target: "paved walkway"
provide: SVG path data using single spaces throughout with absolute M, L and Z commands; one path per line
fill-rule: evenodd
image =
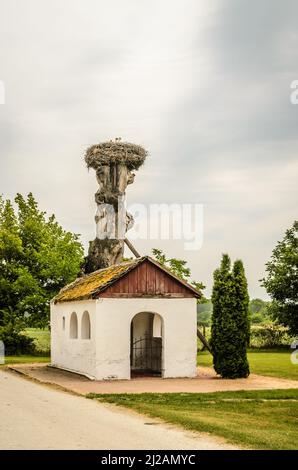
M 102 404 L 95 400 L 89 400 L 83 397 L 71 395 L 67 393 L 26 380 L 15 374 L 5 372 L 2 368 L 0 376 L 0 449 L 117 449 L 161 449 L 170 450 L 179 449 L 185 450 L 196 449 L 236 449 L 221 439 L 204 434 L 185 431 L 147 417 L 109 405 Z
M 49 367 L 45 364 L 23 364 L 19 365 L 8 366 L 13 370 L 43 383 L 51 384 L 72 392 L 83 395 L 90 393 L 138 393 L 151 392 L 153 393 L 186 392 L 194 393 L 199 392 L 205 393 L 219 391 L 248 390 L 298 388 L 298 381 L 257 375 L 252 374 L 246 379 L 238 379 L 232 380 L 219 378 L 211 368 L 200 367 L 198 370 L 198 377 L 191 379 L 163 379 L 155 377 L 143 377 L 130 380 L 102 381 L 92 381 L 82 376 Z

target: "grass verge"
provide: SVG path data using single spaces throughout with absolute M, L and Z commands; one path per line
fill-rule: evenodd
M 291 362 L 291 355 L 292 351 L 284 350 L 248 350 L 248 359 L 251 373 L 282 378 L 296 380 L 298 380 L 298 365 Z M 212 367 L 212 355 L 208 352 L 200 352 L 198 355 L 198 365 Z
M 5 364 L 0 364 L 0 366 L 3 366 L 11 364 L 35 363 L 45 363 L 50 362 L 50 357 L 46 356 L 37 356 L 25 355 L 21 355 L 19 356 L 6 356 L 5 359 Z
M 105 395 L 89 394 L 87 398 L 95 398 L 102 402 L 111 403 L 129 408 L 152 417 L 160 418 L 166 422 L 175 424 L 190 430 L 210 433 L 224 438 L 230 443 L 253 449 L 268 449 L 272 450 L 297 449 L 298 435 L 298 389 L 288 390 L 243 391 L 233 392 L 197 393 L 176 393 L 156 394 L 152 393 L 136 394 L 115 394 Z

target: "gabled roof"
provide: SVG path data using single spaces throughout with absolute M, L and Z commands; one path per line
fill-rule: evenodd
M 64 287 L 53 299 L 53 303 L 63 302 L 92 299 L 97 297 L 102 292 L 121 278 L 138 266 L 147 260 L 149 262 L 153 264 L 166 273 L 192 292 L 195 297 L 200 297 L 200 293 L 193 287 L 176 276 L 170 271 L 156 261 L 149 257 L 145 256 L 128 261 L 102 269 L 96 271 L 92 273 L 76 279 L 74 282 Z

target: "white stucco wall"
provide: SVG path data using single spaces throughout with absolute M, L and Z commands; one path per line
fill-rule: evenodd
M 72 302 L 53 304 L 51 306 L 51 361 L 52 365 L 63 368 L 90 376 L 91 378 L 95 378 L 96 364 L 95 316 L 96 306 L 95 301 L 82 301 L 78 302 Z M 82 316 L 85 311 L 89 312 L 91 327 L 91 339 L 81 339 Z M 78 319 L 78 338 L 74 339 L 70 338 L 70 319 L 72 312 L 76 312 Z M 63 330 L 63 317 L 65 317 L 65 330 Z
M 96 374 L 98 378 L 112 378 L 125 379 L 130 378 L 130 327 L 131 321 L 135 315 L 141 312 L 148 312 L 157 313 L 162 317 L 163 323 L 163 377 L 194 377 L 196 373 L 196 353 L 197 349 L 196 326 L 196 298 L 169 299 L 123 298 L 124 299 L 104 298 L 97 301 L 97 314 L 96 331 L 98 340 L 97 347 L 97 370 Z
M 194 377 L 196 373 L 196 352 L 197 348 L 196 327 L 196 298 L 165 299 L 149 298 L 102 298 L 95 301 L 87 301 L 60 303 L 51 306 L 51 335 L 52 363 L 56 366 L 86 374 L 97 379 L 130 379 L 130 327 L 133 317 L 141 312 L 158 313 L 162 319 L 162 337 L 163 348 L 162 373 L 163 377 Z M 81 340 L 81 318 L 85 310 L 89 311 L 91 323 L 91 340 Z M 70 316 L 73 311 L 77 312 L 79 326 L 78 339 L 69 339 L 69 326 Z M 66 317 L 64 332 L 62 327 L 62 316 Z

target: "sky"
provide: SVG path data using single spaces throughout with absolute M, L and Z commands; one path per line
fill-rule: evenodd
M 222 253 L 229 253 L 233 261 L 241 257 L 245 266 L 251 297 L 268 298 L 260 283 L 273 248 L 297 217 L 298 135 L 298 106 L 290 103 L 291 83 L 298 78 L 298 2 L 294 0 L 183 0 L 25 0 L 0 0 L 0 81 L 5 89 L 5 103 L 0 105 L 0 192 L 7 198 L 13 198 L 15 194 L 33 192 L 43 210 L 55 214 L 64 228 L 80 234 L 85 247 L 95 236 L 95 209 L 94 194 L 97 189 L 94 171 L 88 172 L 84 162 L 84 152 L 88 146 L 119 136 L 124 140 L 143 145 L 149 152 L 145 165 L 138 171 L 134 184 L 127 188 L 127 204 L 191 203 L 204 205 L 203 245 L 197 250 L 185 250 L 184 240 L 135 240 L 134 244 L 141 254 L 149 254 L 153 247 L 163 249 L 168 256 L 188 260 L 193 279 L 204 282 L 208 296 L 212 288 L 212 273 L 219 264 Z

